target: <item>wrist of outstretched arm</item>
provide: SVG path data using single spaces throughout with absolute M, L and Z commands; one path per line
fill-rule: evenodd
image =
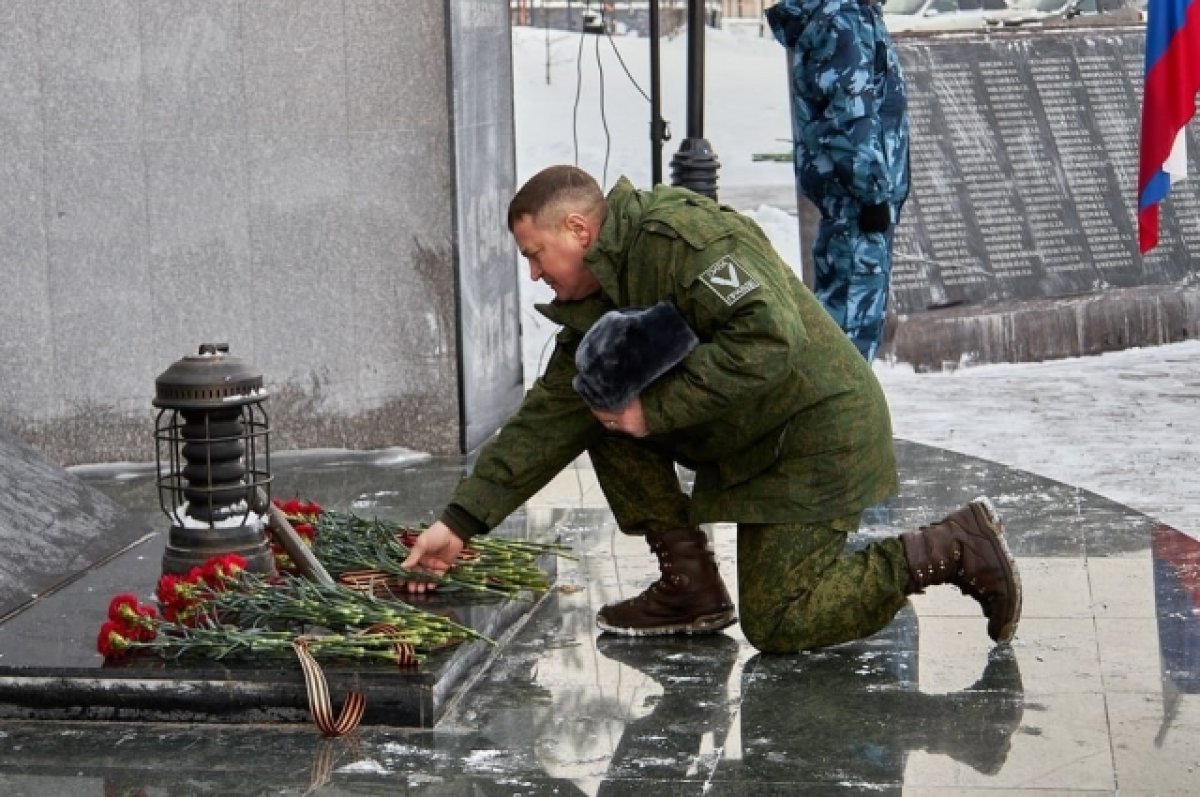
M 451 503 L 442 512 L 439 519 L 445 525 L 465 544 L 474 536 L 485 534 L 490 530 L 487 524 L 472 514 L 459 504 Z
M 511 488 L 502 486 L 483 478 L 476 474 L 461 482 L 451 499 L 450 504 L 460 507 L 462 511 L 482 524 L 487 531 L 496 527 L 523 502 L 524 496 L 519 494 Z

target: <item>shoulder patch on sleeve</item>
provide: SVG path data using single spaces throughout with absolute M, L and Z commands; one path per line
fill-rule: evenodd
M 732 306 L 746 295 L 760 287 L 760 285 L 732 255 L 725 255 L 707 268 L 700 276 L 701 281 L 724 301 L 727 305 Z

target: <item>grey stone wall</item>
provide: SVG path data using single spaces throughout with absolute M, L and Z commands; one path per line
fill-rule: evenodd
M 515 182 L 508 14 L 506 4 L 460 0 L 6 0 L 0 4 L 0 294 L 0 423 L 62 464 L 151 458 L 154 377 L 203 341 L 220 341 L 262 370 L 268 387 L 273 448 L 404 446 L 439 453 L 460 451 L 473 417 L 496 418 L 520 398 L 519 344 L 489 343 L 487 373 L 472 373 L 476 394 L 461 400 L 464 349 L 488 340 L 477 328 L 516 332 L 517 271 L 501 215 L 471 220 L 470 246 L 464 248 L 462 191 L 491 208 L 507 201 Z M 481 276 L 508 319 L 464 309 L 456 286 Z M 487 164 L 463 167 L 479 150 L 484 140 Z M 479 69 L 486 53 L 487 79 L 464 72 Z

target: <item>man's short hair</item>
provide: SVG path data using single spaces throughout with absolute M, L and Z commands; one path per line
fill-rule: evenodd
M 507 220 L 508 227 L 511 232 L 516 222 L 529 214 L 539 226 L 555 225 L 569 213 L 576 212 L 602 220 L 605 208 L 605 197 L 599 185 L 593 177 L 579 168 L 569 165 L 558 165 L 546 168 L 528 180 L 515 195 L 509 204 Z

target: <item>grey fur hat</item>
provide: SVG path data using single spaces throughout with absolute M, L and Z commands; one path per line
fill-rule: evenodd
M 573 381 L 573 387 L 591 407 L 606 411 L 620 411 L 648 386 L 683 360 L 698 344 L 698 338 L 672 303 L 664 301 L 648 308 L 629 308 L 610 311 L 597 320 L 584 336 L 576 352 L 575 361 L 578 372 Z

